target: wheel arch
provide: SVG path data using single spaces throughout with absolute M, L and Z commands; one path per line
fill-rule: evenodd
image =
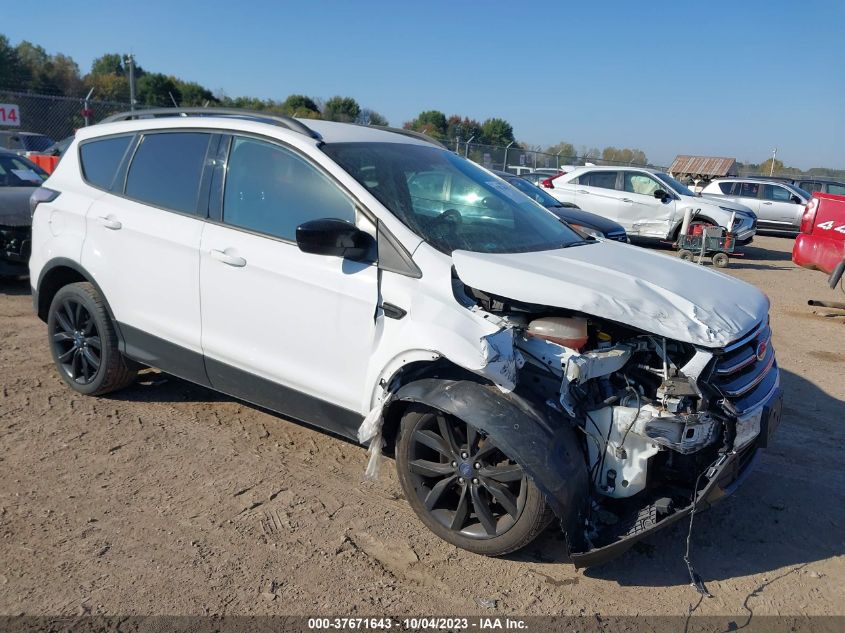
M 384 410 L 385 426 L 391 421 L 397 430 L 402 416 L 410 404 L 422 404 L 459 418 L 488 434 L 506 454 L 522 466 L 526 473 L 540 490 L 559 520 L 571 543 L 575 539 L 579 540 L 589 493 L 589 480 L 582 448 L 574 429 L 562 415 L 552 417 L 517 392 L 505 393 L 476 375 L 458 379 L 423 378 L 407 383 L 399 389 Z
M 34 290 L 33 299 L 34 306 L 38 317 L 46 323 L 50 306 L 57 292 L 63 287 L 72 283 L 85 282 L 91 283 L 103 299 L 107 313 L 113 324 L 117 335 L 121 351 L 124 351 L 124 341 L 118 324 L 107 298 L 97 282 L 89 272 L 75 261 L 65 258 L 54 258 L 46 263 L 41 272 Z

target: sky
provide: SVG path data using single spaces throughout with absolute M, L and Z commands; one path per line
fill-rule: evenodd
M 26 2 L 1 2 L 0 31 L 15 44 L 24 39 L 70 56 L 87 72 L 94 58 L 108 52 L 132 52 L 143 69 L 199 82 L 215 92 L 279 99 L 295 93 L 324 98 L 346 94 L 387 117 L 397 127 L 429 108 L 479 119 L 501 117 L 512 123 L 517 140 L 544 147 L 564 140 L 580 147 L 630 147 L 642 149 L 653 163 L 668 165 L 676 154 L 730 156 L 745 162 L 763 162 L 777 147 L 777 157 L 787 165 L 807 169 L 814 166 L 845 167 L 845 0 L 693 1 L 520 2 L 404 1 L 378 2 L 182 0 L 131 2 L 88 0 L 84 3 L 44 0 L 35 15 Z

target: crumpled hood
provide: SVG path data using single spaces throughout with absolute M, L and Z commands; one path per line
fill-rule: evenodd
M 27 226 L 31 225 L 31 213 L 29 207 L 29 199 L 36 187 L 2 187 L 0 190 L 0 226 Z
M 660 336 L 710 348 L 722 347 L 737 339 L 767 316 L 769 304 L 767 297 L 755 287 L 735 278 L 671 256 L 611 241 L 540 252 L 508 254 L 486 254 L 463 251 L 453 251 L 452 258 L 458 275 L 463 282 L 475 289 L 519 301 L 567 309 L 628 325 Z

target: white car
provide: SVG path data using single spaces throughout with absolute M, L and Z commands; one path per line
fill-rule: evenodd
M 721 201 L 727 200 L 742 203 L 754 211 L 758 219 L 758 226 L 761 230 L 780 231 L 795 233 L 800 231 L 801 220 L 807 203 L 813 195 L 796 186 L 779 181 L 745 178 L 715 179 L 704 187 L 701 194 L 706 197 Z
M 405 496 L 423 524 L 448 542 L 474 552 L 499 556 L 528 544 L 556 516 L 577 565 L 595 564 L 618 554 L 635 542 L 733 490 L 777 425 L 781 406 L 778 368 L 770 341 L 767 297 L 740 280 L 667 256 L 579 234 L 547 210 L 485 169 L 414 133 L 229 110 L 175 109 L 112 116 L 112 121 L 81 129 L 53 175 L 32 195 L 33 237 L 30 267 L 35 309 L 47 325 L 47 340 L 59 375 L 74 392 L 97 396 L 131 385 L 137 368 L 148 365 L 371 446 L 367 475 L 376 475 L 383 445 L 394 457 Z
M 582 209 L 611 219 L 621 224 L 631 239 L 673 241 L 677 239 L 686 209 L 691 208 L 695 212 L 694 223 L 721 227 L 733 231 L 739 243 L 749 243 L 756 232 L 756 216 L 750 208 L 731 200 L 718 201 L 697 196 L 684 185 L 667 174 L 646 168 L 615 166 L 585 166 L 576 169 L 552 180 L 553 187 L 548 192 L 559 200 L 573 204 Z M 735 225 L 729 226 L 732 217 Z

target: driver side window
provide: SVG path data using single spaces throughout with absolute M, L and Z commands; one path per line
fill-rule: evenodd
M 659 189 L 664 189 L 657 180 L 644 173 L 638 172 L 624 172 L 624 191 L 641 195 L 652 196 Z
M 297 227 L 307 221 L 325 218 L 340 219 L 351 223 L 355 223 L 355 208 L 353 203 L 332 181 L 306 160 L 281 146 L 255 139 L 235 137 L 229 156 L 223 206 L 223 221 L 227 224 L 295 242 Z

